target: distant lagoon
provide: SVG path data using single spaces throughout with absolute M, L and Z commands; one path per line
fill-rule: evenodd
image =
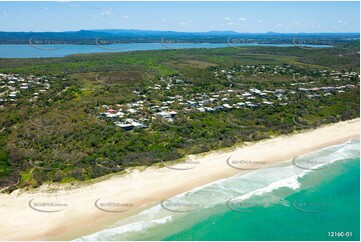
M 260 44 L 254 43 L 240 44 L 214 43 L 141 43 L 132 43 L 130 44 L 95 45 L 41 45 L 19 44 L 0 44 L 0 58 L 34 58 L 57 57 L 62 57 L 74 54 L 83 54 L 107 52 L 111 53 L 118 52 L 143 51 L 152 50 L 182 49 L 203 48 L 223 48 L 227 47 L 232 48 L 251 46 L 285 47 L 294 47 L 295 45 L 291 44 Z M 330 48 L 330 45 L 296 45 L 303 48 Z

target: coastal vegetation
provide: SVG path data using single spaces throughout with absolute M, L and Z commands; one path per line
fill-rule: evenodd
M 181 158 L 188 154 L 195 154 L 290 133 L 304 129 L 315 128 L 321 125 L 359 117 L 359 63 L 359 45 L 355 42 L 330 48 L 308 50 L 296 47 L 246 47 L 210 49 L 183 49 L 114 53 L 75 55 L 58 58 L 14 59 L 0 59 L 0 100 L 0 186 L 8 192 L 20 187 L 36 187 L 45 182 L 66 182 L 88 180 L 135 166 L 145 166 Z M 24 82 L 29 83 L 29 88 L 25 88 Z

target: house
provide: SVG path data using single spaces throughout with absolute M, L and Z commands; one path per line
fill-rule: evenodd
M 163 112 L 159 112 L 155 114 L 158 115 L 164 118 L 169 119 L 173 117 L 178 113 L 174 111 L 169 112 L 167 111 L 161 111 Z
M 127 130 L 131 130 L 135 127 L 131 124 L 124 123 L 118 122 L 114 122 L 115 125 L 122 128 L 122 129 Z
M 231 107 L 230 105 L 226 103 L 227 104 L 223 104 L 223 108 L 224 107 L 228 109 L 232 109 L 232 105 Z
M 105 116 L 109 118 L 115 118 L 118 116 L 116 114 L 108 113 L 109 112 L 105 113 Z
M 320 97 L 320 95 L 316 95 L 318 94 L 314 95 L 307 95 L 309 99 L 310 99 L 314 97 Z
M 222 106 L 217 106 L 213 109 L 217 110 L 221 110 L 225 108 Z
M 115 114 L 117 111 L 113 109 L 108 109 L 107 111 L 112 114 Z
M 247 107 L 258 107 L 258 105 L 257 104 L 249 103 L 251 102 L 246 102 Z
M 127 106 L 130 107 L 137 107 L 140 105 L 137 103 L 128 103 Z
M 307 90 L 314 91 L 318 91 L 322 88 L 315 87 L 314 88 L 310 88 Z
M 155 111 L 158 110 L 159 110 L 160 106 L 156 105 L 152 106 L 151 105 L 150 109 Z
M 177 112 L 173 111 L 168 112 L 170 113 L 171 117 L 175 117 L 177 114 Z
M 196 109 L 201 112 L 205 112 L 205 108 L 201 107 Z
M 204 107 L 206 110 L 212 113 L 213 113 L 217 110 L 216 109 L 209 107 Z
M 245 106 L 245 103 L 244 102 L 240 102 L 236 104 L 239 106 Z
M 131 123 L 135 121 L 135 120 L 130 118 L 126 118 L 125 121 L 127 123 Z
M 195 106 L 197 103 L 198 102 L 187 100 L 187 103 L 191 106 Z
M 136 128 L 146 128 L 147 126 L 139 122 L 135 121 L 132 121 L 134 122 L 130 122 L 132 123 L 130 124 Z
M 334 87 L 321 87 L 322 90 L 335 90 L 338 88 Z
M 261 91 L 257 89 L 249 89 L 250 91 L 257 94 L 261 93 Z
M 131 108 L 127 110 L 127 112 L 132 114 L 139 113 L 137 112 L 139 111 L 132 108 Z
M 119 111 L 114 115 L 121 117 L 122 117 L 126 114 L 124 113 L 120 111 Z
M 209 100 L 201 100 L 203 101 L 199 101 L 199 105 L 202 106 L 205 104 L 208 104 L 209 102 Z
M 183 96 L 179 95 L 175 95 L 175 98 L 178 99 L 178 100 L 183 98 Z

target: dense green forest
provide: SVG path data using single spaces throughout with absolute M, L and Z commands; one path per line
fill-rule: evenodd
M 62 58 L 0 59 L 0 73 L 4 74 L 0 88 L 3 94 L 16 90 L 16 83 L 9 85 L 9 75 L 16 74 L 16 78 L 33 79 L 32 89 L 19 92 L 14 100 L 2 101 L 0 111 L 0 186 L 8 192 L 20 187 L 36 187 L 45 182 L 67 182 L 88 180 L 135 166 L 147 166 L 181 158 L 188 154 L 194 154 L 264 139 L 326 124 L 359 117 L 359 43 L 353 42 L 332 48 L 310 49 L 294 47 L 241 47 L 233 48 L 166 50 L 95 54 L 73 55 Z M 144 127 L 126 130 L 114 124 L 111 118 L 98 118 L 109 109 L 121 109 L 132 119 L 142 120 Z M 175 110 L 177 114 L 172 121 L 158 118 L 162 107 L 169 111 Z M 130 104 L 136 107 L 134 113 L 130 113 Z M 40 89 L 49 85 L 47 90 Z

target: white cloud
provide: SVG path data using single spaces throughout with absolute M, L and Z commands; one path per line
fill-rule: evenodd
M 242 21 L 246 21 L 247 19 L 246 18 L 242 18 L 242 17 L 237 20 Z
M 339 23 L 345 23 L 341 20 L 336 21 Z
M 111 12 L 107 10 L 103 11 L 99 14 L 102 15 L 111 15 Z
M 228 17 L 224 17 L 224 20 L 230 20 L 230 18 Z
M 256 23 L 263 23 L 265 21 L 261 20 L 257 20 Z
M 112 10 L 110 7 L 109 9 L 105 9 L 98 14 L 101 16 L 111 16 L 112 14 Z
M 227 25 L 234 25 L 234 23 L 232 22 L 228 22 Z
M 192 20 L 188 20 L 187 22 L 181 22 L 177 23 L 180 24 L 178 25 L 182 27 L 185 26 L 192 26 Z

